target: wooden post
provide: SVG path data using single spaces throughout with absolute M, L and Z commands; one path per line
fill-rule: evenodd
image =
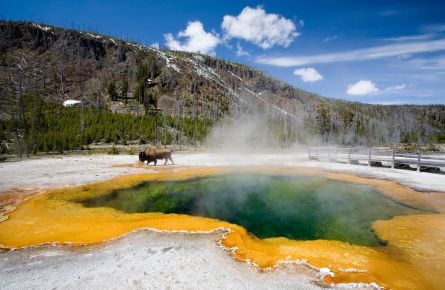
M 392 151 L 392 164 L 391 168 L 395 168 L 395 148 L 393 148 Z
M 421 162 L 421 152 L 422 151 L 418 150 L 418 154 L 417 167 L 417 172 L 420 172 Z
M 348 164 L 351 164 L 351 148 L 348 148 Z
M 372 150 L 373 149 L 369 148 L 368 159 L 368 166 L 371 166 L 371 154 Z

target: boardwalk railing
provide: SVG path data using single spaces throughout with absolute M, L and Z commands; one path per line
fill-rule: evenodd
M 445 172 L 445 153 L 429 151 L 410 151 L 387 148 L 369 148 L 347 147 L 311 147 L 309 150 L 309 159 L 327 162 L 333 162 L 351 164 L 359 164 L 377 167 L 387 167 L 399 169 L 414 170 L 421 172 L 441 173 Z

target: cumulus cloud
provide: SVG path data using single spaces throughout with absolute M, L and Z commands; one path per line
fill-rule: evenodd
M 237 38 L 253 43 L 264 49 L 268 49 L 276 45 L 288 47 L 299 34 L 296 26 L 293 21 L 289 20 L 278 14 L 267 13 L 261 6 L 255 8 L 245 7 L 238 16 L 225 15 L 221 26 L 224 32 L 226 39 Z
M 400 84 L 402 85 L 391 86 L 386 88 L 385 91 L 390 92 L 400 91 L 405 89 L 406 88 L 406 84 Z
M 358 96 L 362 96 L 377 93 L 379 90 L 373 82 L 369 80 L 361 80 L 357 82 L 358 83 L 348 85 L 346 93 L 349 95 Z
M 170 33 L 164 35 L 167 47 L 172 50 L 178 50 L 192 52 L 198 52 L 204 54 L 215 54 L 215 49 L 221 42 L 220 38 L 215 33 L 207 32 L 204 29 L 203 24 L 199 21 L 192 21 L 188 23 L 186 29 L 178 33 L 178 37 L 176 38 Z M 181 38 L 185 39 L 181 42 Z
M 313 68 L 300 68 L 302 69 L 297 69 L 294 71 L 294 75 L 299 76 L 300 76 L 303 82 L 314 82 L 318 81 L 323 80 L 323 76 L 317 71 Z

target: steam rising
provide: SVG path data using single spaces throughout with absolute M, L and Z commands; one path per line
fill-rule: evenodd
M 237 93 L 229 113 L 214 126 L 208 135 L 205 144 L 208 147 L 214 150 L 224 152 L 258 152 L 273 150 L 278 148 L 283 149 L 294 149 L 303 145 L 311 143 L 318 143 L 318 141 L 309 131 L 307 126 L 305 126 L 305 119 L 306 113 L 300 108 L 294 105 L 291 113 L 274 104 L 267 95 L 265 91 L 257 94 L 247 89 L 244 89 Z
M 214 127 L 210 133 L 207 140 L 207 145 L 213 149 L 225 152 L 231 152 L 236 151 L 247 152 L 253 149 L 263 149 L 276 146 L 280 143 L 273 136 L 273 132 L 269 127 L 267 120 L 263 118 L 258 114 L 252 114 L 250 115 L 240 116 L 237 118 L 227 118 Z
M 318 105 L 305 106 L 301 101 L 293 100 L 286 104 L 275 104 L 274 95 L 266 91 L 256 93 L 248 89 L 244 88 L 233 94 L 232 106 L 229 112 L 213 127 L 206 140 L 205 144 L 208 148 L 224 152 L 250 152 L 281 149 L 287 149 L 293 151 L 302 147 L 324 145 L 361 146 L 367 147 L 397 144 L 403 141 L 407 134 L 415 134 L 419 144 L 426 144 L 432 131 L 431 127 L 420 124 L 412 114 L 406 113 L 401 109 L 389 107 L 380 111 L 381 116 L 375 114 L 371 109 L 362 108 L 365 104 L 350 104 L 347 111 L 344 104 L 329 100 L 320 100 Z

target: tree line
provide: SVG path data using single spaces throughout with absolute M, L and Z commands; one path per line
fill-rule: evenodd
M 74 107 L 65 107 L 60 104 L 49 102 L 44 102 L 41 98 L 34 95 L 24 96 L 23 117 L 22 125 L 19 129 L 17 119 L 1 119 L 0 124 L 0 140 L 5 140 L 15 144 L 16 151 L 19 145 L 27 155 L 39 152 L 53 152 L 62 153 L 66 151 L 84 149 L 94 143 L 109 143 L 126 145 L 130 141 L 136 141 L 140 144 L 166 145 L 174 144 L 194 144 L 194 142 L 202 142 L 212 125 L 213 120 L 200 117 L 195 118 L 189 117 L 176 117 L 168 115 L 157 114 L 137 116 L 130 114 L 121 114 L 95 108 L 78 106 Z

